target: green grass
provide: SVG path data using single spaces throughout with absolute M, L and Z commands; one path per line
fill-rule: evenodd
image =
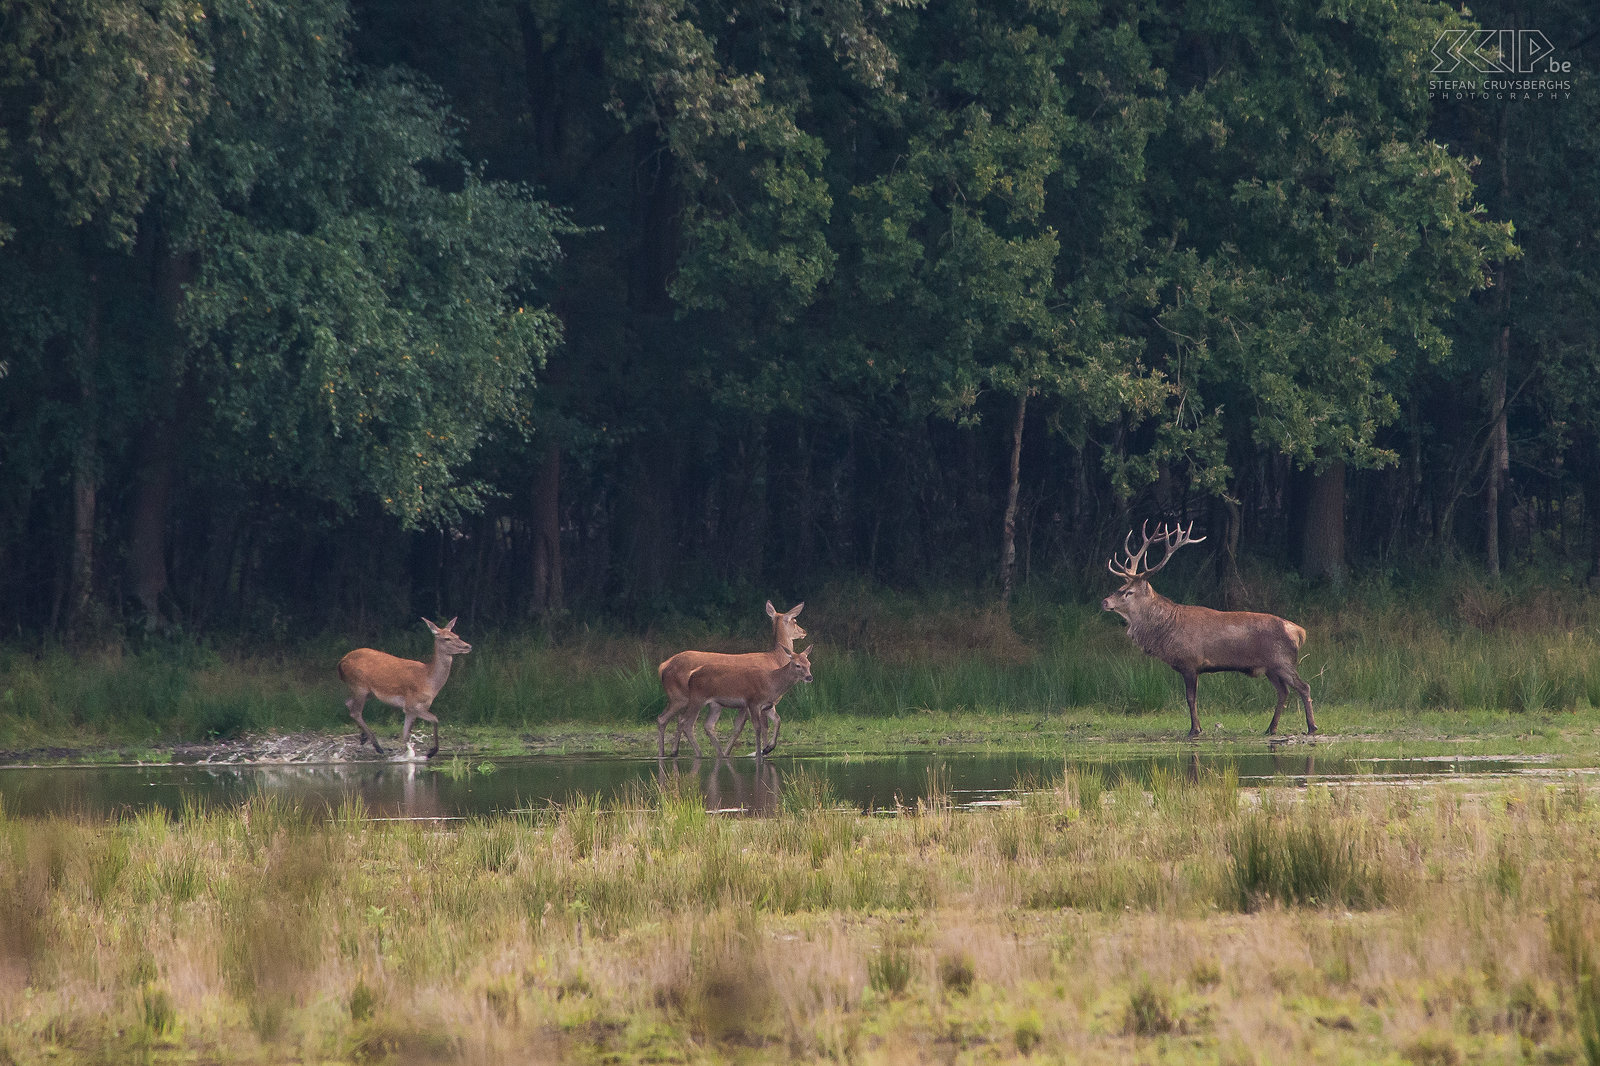
M 1120 741 L 1165 740 L 1185 731 L 1181 682 L 1170 668 L 1139 653 L 1125 638 L 1120 621 L 1088 604 L 1025 597 L 1009 618 L 979 605 L 842 589 L 825 591 L 806 606 L 816 680 L 784 698 L 784 744 L 811 750 L 890 748 L 942 729 L 941 742 L 1034 746 L 1090 737 Z M 1399 593 L 1386 586 L 1353 589 L 1342 599 L 1270 585 L 1259 590 L 1260 605 L 1292 616 L 1310 631 L 1300 669 L 1311 684 L 1322 730 L 1336 736 L 1419 741 L 1488 738 L 1534 750 L 1585 744 L 1600 697 L 1600 612 L 1594 598 L 1573 590 L 1538 588 L 1492 592 L 1459 578 Z M 289 648 L 216 650 L 177 640 L 77 654 L 0 649 L 0 734 L 9 750 L 68 748 L 84 759 L 110 748 L 161 759 L 174 743 L 201 743 L 263 733 L 346 732 L 350 725 L 333 665 L 352 642 L 331 637 Z M 663 705 L 654 664 L 684 646 L 746 651 L 761 647 L 762 618 L 752 617 L 738 635 L 695 629 L 640 636 L 575 629 L 561 634 L 471 633 L 476 651 L 460 660 L 436 704 L 448 748 L 494 755 L 536 751 L 634 751 Z M 1237 675 L 1206 675 L 1199 684 L 1200 714 L 1209 737 L 1249 737 L 1264 730 L 1275 695 L 1266 682 Z M 426 654 L 426 636 L 418 627 L 372 643 L 406 656 Z M 396 715 L 369 705 L 375 727 L 392 736 Z M 1304 729 L 1297 701 L 1285 709 L 1281 730 Z
M 0 817 L 0 1061 L 14 1062 L 841 1061 L 1277 1062 L 1581 1062 L 1600 1044 L 1593 991 L 1600 944 L 1600 792 L 1573 782 L 1239 790 L 1226 775 L 1169 775 L 1142 789 L 1072 777 L 1008 809 L 956 814 L 934 801 L 894 818 L 839 811 L 813 786 L 768 819 L 714 817 L 670 782 L 603 803 L 586 797 L 537 815 L 447 825 L 366 822 L 355 803 L 326 820 L 269 797 L 233 809 L 92 819 Z
M 974 736 L 1008 734 L 1007 722 L 1058 723 L 1067 732 L 1126 739 L 1167 738 L 1187 723 L 1178 675 L 1130 647 L 1119 624 L 1077 608 L 1059 608 L 1053 627 L 1036 627 L 1024 641 L 1017 631 L 979 628 L 981 647 L 949 648 L 950 633 L 927 637 L 947 643 L 865 642 L 860 649 L 820 641 L 814 657 L 814 681 L 784 698 L 785 742 L 825 746 L 833 736 L 918 733 L 918 720 L 985 720 Z M 1327 619 L 1306 618 L 1311 636 L 1301 665 L 1317 700 L 1319 724 L 1332 735 L 1472 736 L 1493 733 L 1534 735 L 1590 716 L 1600 695 L 1600 645 L 1587 628 L 1494 632 L 1432 625 L 1415 614 L 1356 618 L 1353 609 Z M 0 734 L 11 749 L 125 747 L 150 749 L 277 731 L 346 731 L 349 724 L 333 669 L 337 648 L 309 648 L 270 655 L 224 655 L 187 646 L 128 653 L 0 652 Z M 564 735 L 567 751 L 632 749 L 663 706 L 653 665 L 678 643 L 615 638 L 562 642 L 487 633 L 458 665 L 435 705 L 453 747 L 466 738 L 492 755 L 550 747 L 546 739 Z M 1200 712 L 1205 730 L 1246 737 L 1266 728 L 1275 694 L 1265 681 L 1224 673 L 1200 681 Z M 1304 729 L 1298 706 L 1291 704 L 1282 720 L 1285 732 Z M 389 729 L 396 715 L 372 705 L 373 722 Z M 812 634 L 830 632 L 826 610 L 817 610 Z M 399 638 L 390 647 L 422 655 Z

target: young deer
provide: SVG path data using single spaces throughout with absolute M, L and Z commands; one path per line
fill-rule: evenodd
M 700 666 L 715 663 L 753 668 L 774 669 L 783 665 L 795 642 L 808 635 L 795 619 L 805 606 L 803 601 L 785 612 L 778 612 L 769 599 L 764 608 L 773 625 L 773 649 L 767 652 L 736 654 L 693 651 L 680 652 L 659 664 L 658 673 L 667 698 L 667 707 L 658 718 L 658 758 L 664 758 L 664 735 L 666 721 L 677 719 L 673 757 L 677 756 L 685 729 L 682 713 L 689 705 L 688 678 Z M 776 702 L 764 712 L 770 721 L 777 722 Z M 714 716 L 706 725 L 709 734 L 715 721 Z M 691 731 L 699 710 L 686 728 Z M 720 750 L 721 746 L 712 732 L 711 737 Z
M 438 719 L 431 711 L 431 705 L 449 677 L 453 656 L 469 653 L 473 648 L 453 632 L 456 617 L 441 628 L 424 617 L 424 622 L 434 637 L 434 654 L 429 664 L 405 659 L 369 648 L 355 649 L 342 658 L 338 666 L 339 677 L 349 686 L 350 696 L 346 702 L 350 714 L 362 731 L 362 745 L 370 740 L 375 750 L 382 754 L 382 748 L 362 716 L 362 710 L 369 694 L 401 710 L 406 715 L 401 742 L 410 750 L 410 736 L 414 721 L 419 717 L 433 725 L 433 745 L 425 757 L 432 758 L 438 751 Z
M 710 706 L 711 712 L 705 727 L 720 758 L 727 756 L 743 725 L 742 719 L 725 751 L 717 741 L 714 729 L 715 722 L 724 708 L 736 708 L 756 723 L 758 751 L 765 756 L 771 749 L 763 750 L 766 715 L 795 683 L 812 681 L 809 653 L 811 648 L 798 653 L 784 651 L 784 664 L 774 669 L 767 666 L 714 662 L 706 663 L 691 672 L 686 686 L 689 705 L 693 710 L 693 718 L 697 720 L 702 709 Z M 698 758 L 700 751 L 691 720 L 688 732 Z
M 1174 603 L 1153 590 L 1146 577 L 1161 569 L 1179 547 L 1206 539 L 1191 537 L 1193 522 L 1187 529 L 1177 525 L 1159 528 L 1153 538 L 1142 525 L 1143 544 L 1136 552 L 1131 549 L 1131 531 L 1125 540 L 1123 564 L 1108 559 L 1108 569 L 1123 580 L 1122 586 L 1102 601 L 1102 609 L 1120 614 L 1128 623 L 1127 634 L 1145 653 L 1166 663 L 1182 676 L 1191 720 L 1190 738 L 1201 734 L 1196 708 L 1197 679 L 1200 673 L 1231 671 L 1269 679 L 1279 696 L 1266 734 L 1274 735 L 1291 687 L 1297 692 L 1304 706 L 1308 735 L 1317 733 L 1309 685 L 1297 673 L 1298 652 L 1307 632 L 1297 624 L 1271 614 L 1220 610 Z M 1155 566 L 1144 567 L 1144 556 L 1157 540 L 1164 546 L 1165 554 Z

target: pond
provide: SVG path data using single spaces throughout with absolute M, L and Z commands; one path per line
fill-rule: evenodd
M 936 792 L 957 809 L 1015 803 L 1021 789 L 1051 787 L 1067 770 L 1099 772 L 1109 789 L 1126 779 L 1146 786 L 1156 772 L 1194 777 L 1234 767 L 1242 786 L 1350 781 L 1401 782 L 1457 777 L 1500 777 L 1552 772 L 1550 764 L 1535 757 L 1433 757 L 1429 758 L 1335 757 L 1300 743 L 1259 753 L 1174 752 L 1067 758 L 1034 754 L 924 752 L 891 756 L 809 756 L 696 761 L 686 757 L 665 762 L 624 758 L 543 756 L 473 763 L 460 759 L 430 763 L 366 761 L 223 764 L 212 763 L 0 768 L 0 807 L 7 815 L 81 814 L 92 818 L 156 808 L 175 813 L 189 807 L 233 806 L 257 795 L 271 795 L 318 813 L 335 811 L 350 798 L 359 797 L 371 818 L 458 819 L 536 810 L 580 796 L 619 797 L 671 774 L 696 783 L 709 810 L 763 814 L 779 809 L 786 784 L 805 779 L 813 792 L 821 781 L 838 801 L 866 811 L 893 810 Z

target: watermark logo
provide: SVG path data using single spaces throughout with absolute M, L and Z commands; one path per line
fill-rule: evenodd
M 1545 33 L 1538 30 L 1460 30 L 1443 31 L 1430 49 L 1434 63 L 1428 85 L 1429 99 L 1472 100 L 1553 100 L 1570 99 L 1572 86 L 1572 61 L 1560 58 Z
M 1480 74 L 1558 74 L 1571 72 L 1571 62 L 1554 58 L 1555 50 L 1544 33 L 1537 30 L 1450 30 L 1441 33 L 1431 50 L 1436 62 L 1432 70 L 1435 75 L 1455 73 L 1465 64 Z

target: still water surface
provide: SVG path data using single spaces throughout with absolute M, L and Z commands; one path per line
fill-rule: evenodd
M 891 810 L 938 791 L 959 809 L 1014 802 L 1021 789 L 1051 787 L 1068 769 L 1100 772 L 1109 788 L 1126 779 L 1145 785 L 1156 772 L 1193 776 L 1235 767 L 1242 785 L 1348 781 L 1417 781 L 1442 777 L 1498 777 L 1550 772 L 1548 762 L 1514 758 L 1335 758 L 1301 745 L 1257 754 L 1164 753 L 1097 759 L 1006 753 L 918 753 L 894 756 L 778 757 L 758 765 L 756 759 L 656 761 L 618 758 L 546 756 L 498 760 L 469 769 L 463 761 L 429 763 L 215 764 L 0 768 L 0 809 L 13 816 L 64 813 L 103 816 L 158 808 L 170 811 L 236 805 L 257 795 L 271 794 L 317 813 L 333 811 L 358 796 L 371 817 L 417 819 L 484 817 L 544 808 L 580 796 L 619 797 L 669 774 L 697 783 L 709 810 L 764 814 L 780 807 L 784 788 L 802 776 L 823 781 L 839 801 L 866 810 Z

